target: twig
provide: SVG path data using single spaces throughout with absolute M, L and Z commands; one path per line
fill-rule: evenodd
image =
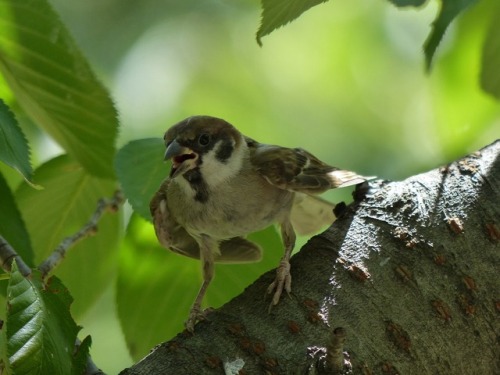
M 87 367 L 86 367 L 84 375 L 105 375 L 105 373 L 95 365 L 90 356 L 90 354 L 87 358 Z
M 105 211 L 109 210 L 112 212 L 116 212 L 125 199 L 123 193 L 119 190 L 115 192 L 112 198 L 108 199 L 101 199 L 98 201 L 96 210 L 88 222 L 76 233 L 63 239 L 47 259 L 40 264 L 38 268 L 42 274 L 42 278 L 45 278 L 53 269 L 59 265 L 69 249 L 79 241 L 84 238 L 93 235 L 97 232 L 97 224 Z
M 17 264 L 18 268 L 22 275 L 26 277 L 31 274 L 31 270 L 13 248 L 7 241 L 4 237 L 0 235 L 0 258 L 1 266 L 6 272 L 10 272 L 13 260 L 16 259 Z
M 346 330 L 341 327 L 336 327 L 331 334 L 329 342 L 326 348 L 326 359 L 325 363 L 328 373 L 335 374 L 341 374 L 343 370 L 344 366 L 344 357 L 343 348 L 346 337 Z

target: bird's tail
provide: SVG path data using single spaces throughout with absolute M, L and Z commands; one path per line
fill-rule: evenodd
M 345 170 L 335 170 L 327 173 L 328 177 L 333 188 L 341 188 L 349 186 L 356 185 L 375 178 L 377 178 L 373 176 L 367 177 L 359 175 L 354 172 Z

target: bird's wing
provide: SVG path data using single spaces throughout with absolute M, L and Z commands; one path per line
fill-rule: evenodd
M 248 263 L 260 261 L 262 257 L 262 249 L 256 244 L 242 237 L 235 237 L 228 240 L 222 241 L 219 245 L 220 255 L 215 257 L 215 263 Z
M 156 235 L 160 243 L 165 247 L 181 255 L 197 259 L 200 259 L 200 251 L 198 243 L 195 240 L 175 219 L 171 214 L 167 204 L 167 192 L 170 179 L 166 179 L 162 184 L 150 202 L 150 210 L 153 220 Z
M 196 259 L 200 259 L 200 249 L 197 242 L 175 219 L 168 208 L 166 199 L 169 180 L 167 179 L 162 184 L 150 203 L 150 209 L 153 219 L 154 226 L 157 237 L 163 246 L 178 254 Z M 260 247 L 254 243 L 241 237 L 237 237 L 222 241 L 219 245 L 219 254 L 215 256 L 215 263 L 247 263 L 259 261 L 262 257 L 262 251 Z
M 332 203 L 318 197 L 299 193 L 296 192 L 291 212 L 290 219 L 293 227 L 298 235 L 308 235 L 316 233 L 327 226 L 332 224 L 336 218 L 333 212 L 335 205 Z
M 329 189 L 354 185 L 364 182 L 367 178 L 350 171 L 339 169 L 326 164 L 308 152 L 300 148 L 289 148 L 260 144 L 250 139 L 246 139 L 251 151 L 251 162 L 256 170 L 271 184 L 276 186 L 282 189 L 309 194 L 319 194 Z

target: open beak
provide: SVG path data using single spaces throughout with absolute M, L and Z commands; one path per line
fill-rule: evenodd
M 182 146 L 175 140 L 169 144 L 167 148 L 164 156 L 164 160 L 172 159 L 172 168 L 170 173 L 170 177 L 174 179 L 177 175 L 181 175 L 187 171 L 195 167 L 195 162 L 198 158 L 198 154 L 197 154 L 189 148 Z

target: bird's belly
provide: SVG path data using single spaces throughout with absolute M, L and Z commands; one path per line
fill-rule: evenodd
M 199 231 L 208 234 L 217 238 L 229 238 L 239 236 L 244 236 L 250 233 L 258 231 L 267 227 L 279 220 L 278 217 L 282 212 L 279 210 L 274 210 L 269 207 L 264 207 L 248 205 L 240 205 L 239 209 L 225 208 L 221 210 L 214 209 L 209 213 L 210 223 L 204 222 L 196 223 Z
M 250 233 L 263 229 L 276 222 L 283 220 L 289 213 L 293 202 L 294 193 L 264 185 L 261 189 L 248 192 L 222 188 L 210 194 L 210 199 L 206 202 L 197 202 L 175 194 L 168 199 L 182 199 L 182 204 L 169 205 L 174 216 L 187 231 L 193 235 L 205 234 L 218 239 L 226 239 L 239 236 L 245 236 Z

